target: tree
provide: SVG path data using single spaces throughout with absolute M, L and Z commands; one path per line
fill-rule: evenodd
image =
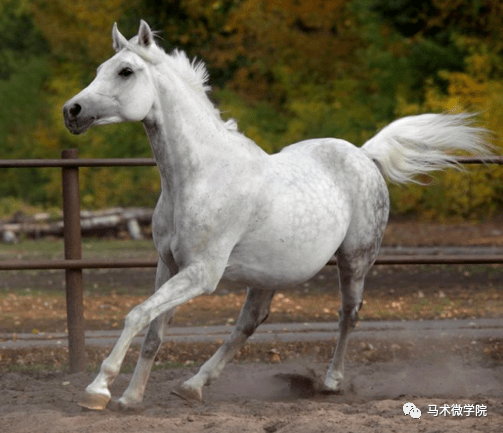
M 204 60 L 210 72 L 214 98 L 225 116 L 238 118 L 239 129 L 271 153 L 293 142 L 312 137 L 340 137 L 359 145 L 397 117 L 429 111 L 462 110 L 482 111 L 481 124 L 503 134 L 503 88 L 502 3 L 498 0 L 335 0 L 313 1 L 285 0 L 114 0 L 107 2 L 96 0 L 5 0 L 0 6 L 0 98 L 10 103 L 0 106 L 0 151 L 7 157 L 59 157 L 61 148 L 78 147 L 82 157 L 119 157 L 150 156 L 151 152 L 141 125 L 120 125 L 100 128 L 75 139 L 63 126 L 61 111 L 63 103 L 92 81 L 97 66 L 113 54 L 109 33 L 115 20 L 128 37 L 136 33 L 140 16 L 159 32 L 160 42 L 168 51 L 176 47 Z M 501 210 L 500 174 L 482 169 L 474 178 L 448 173 L 437 177 L 442 188 L 392 188 L 393 208 L 401 212 L 416 212 L 435 217 L 456 214 L 471 216 L 475 205 L 478 215 Z M 83 204 L 87 207 L 140 203 L 153 206 L 160 190 L 155 169 L 81 169 Z M 19 194 L 31 201 L 51 205 L 60 202 L 60 178 L 58 170 L 13 170 L 1 172 L 0 192 L 3 196 Z
M 429 14 L 425 17 L 412 42 L 423 46 L 429 44 L 438 46 L 438 34 L 448 41 L 449 51 L 460 53 L 462 61 L 459 67 L 453 67 L 449 62 L 433 64 L 421 87 L 422 97 L 414 101 L 398 94 L 397 115 L 417 114 L 424 112 L 463 111 L 480 112 L 479 122 L 500 137 L 503 132 L 503 62 L 501 38 L 503 19 L 501 2 L 492 0 L 465 2 L 454 0 L 431 0 Z M 414 210 L 436 218 L 455 215 L 466 217 L 481 215 L 489 216 L 501 209 L 503 172 L 500 167 L 488 167 L 481 166 L 470 169 L 469 174 L 450 171 L 437 175 L 435 189 L 399 188 L 392 188 L 391 193 L 393 203 L 398 211 Z M 495 152 L 500 153 L 502 148 L 495 143 Z
M 39 149 L 34 149 L 29 138 L 46 106 L 42 96 L 44 83 L 49 73 L 47 57 L 48 48 L 40 33 L 33 24 L 27 1 L 8 0 L 0 4 L 0 101 L 0 150 L 1 158 L 18 158 L 41 157 L 45 154 Z M 41 200 L 44 196 L 43 185 L 46 179 L 45 173 L 34 169 L 2 170 L 0 174 L 0 196 L 5 197 L 9 195 L 23 197 L 27 200 Z

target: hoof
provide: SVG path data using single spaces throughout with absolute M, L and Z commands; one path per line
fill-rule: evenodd
M 335 384 L 332 382 L 328 384 L 326 381 L 323 385 L 322 383 L 319 390 L 323 394 L 342 394 L 343 390 L 342 392 L 341 382 L 338 382 Z
M 120 399 L 118 400 L 113 400 L 108 404 L 107 409 L 117 412 L 124 412 L 137 413 L 142 412 L 145 408 L 142 402 L 131 404 L 126 404 Z
M 202 394 L 202 390 L 203 389 L 199 388 L 194 389 L 189 387 L 182 384 L 182 385 L 173 390 L 172 393 L 177 396 L 185 400 L 192 401 L 197 401 L 201 402 L 203 401 Z
M 341 388 L 333 389 L 327 387 L 323 385 L 319 390 L 320 394 L 325 395 L 339 395 L 343 394 L 343 390 Z
M 322 389 L 323 394 L 338 394 L 342 393 L 342 389 L 343 375 L 338 372 L 327 376 L 324 382 Z
M 86 409 L 93 410 L 104 410 L 109 402 L 111 398 L 110 396 L 103 394 L 91 394 L 86 392 L 83 397 L 78 403 L 78 405 Z

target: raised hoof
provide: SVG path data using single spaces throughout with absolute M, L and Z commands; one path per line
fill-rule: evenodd
M 110 401 L 111 397 L 104 394 L 91 394 L 86 392 L 78 403 L 78 405 L 86 409 L 93 410 L 104 410 Z
M 182 385 L 173 390 L 172 393 L 177 396 L 185 400 L 202 402 L 203 401 L 202 394 L 202 389 L 200 388 L 194 389 L 186 386 Z

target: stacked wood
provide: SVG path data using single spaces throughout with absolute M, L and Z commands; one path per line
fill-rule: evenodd
M 150 225 L 153 213 L 153 209 L 137 208 L 114 208 L 110 209 L 97 211 L 81 211 L 80 215 L 81 219 L 81 228 L 83 236 L 106 234 L 113 234 L 117 235 L 120 231 L 127 231 L 132 239 L 139 239 L 143 238 L 142 227 Z M 47 213 L 41 213 L 30 217 L 17 215 L 14 219 L 8 222 L 0 222 L 0 229 L 1 239 L 5 242 L 14 243 L 21 236 L 32 238 L 38 238 L 46 236 L 55 236 L 59 237 L 63 236 L 63 222 L 62 215 L 56 217 Z

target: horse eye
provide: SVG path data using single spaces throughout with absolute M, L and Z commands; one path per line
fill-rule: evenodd
M 128 68 L 125 68 L 121 70 L 118 75 L 122 76 L 123 77 L 128 77 L 132 75 L 133 73 L 132 69 Z

